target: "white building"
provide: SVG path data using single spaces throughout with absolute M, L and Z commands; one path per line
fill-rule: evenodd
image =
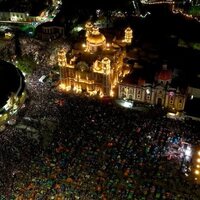
M 171 83 L 172 77 L 172 72 L 166 68 L 165 64 L 163 68 L 156 76 L 156 83 L 158 84 L 150 84 L 146 83 L 140 84 L 128 84 L 123 82 L 119 84 L 118 89 L 118 98 L 121 99 L 128 99 L 140 102 L 142 102 L 154 105 L 159 105 L 163 107 L 167 108 L 172 111 L 183 111 L 185 106 L 186 96 L 185 94 L 180 93 L 179 89 L 171 88 L 167 85 Z

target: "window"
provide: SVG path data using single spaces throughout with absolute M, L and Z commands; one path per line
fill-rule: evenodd
M 126 98 L 126 95 L 123 91 L 121 97 L 124 98 Z
M 174 100 L 173 96 L 170 96 L 170 101 L 173 101 Z
M 128 93 L 128 87 L 125 87 L 124 91 L 127 93 Z

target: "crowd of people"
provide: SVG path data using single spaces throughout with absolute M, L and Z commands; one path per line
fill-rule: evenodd
M 144 112 L 133 109 L 123 108 L 116 104 L 114 100 L 105 101 L 97 97 L 88 97 L 83 94 L 63 93 L 53 86 L 49 74 L 51 69 L 42 61 L 34 73 L 26 77 L 27 83 L 27 101 L 16 117 L 17 124 L 13 125 L 6 125 L 5 131 L 0 134 L 0 199 L 35 200 L 53 199 L 70 200 L 76 199 L 85 200 L 123 200 L 127 199 L 142 200 L 168 199 L 175 200 L 200 200 L 199 184 L 194 181 L 193 176 L 186 177 L 182 170 L 182 159 L 177 158 L 169 159 L 166 153 L 174 138 L 178 138 L 194 146 L 198 146 L 200 142 L 200 122 L 189 120 L 175 120 L 166 118 L 158 108 L 151 108 L 151 112 Z M 42 75 L 47 75 L 48 79 L 44 82 L 38 81 Z
M 105 102 L 101 99 L 88 97 L 83 94 L 63 93 L 51 87 L 50 82 L 42 83 L 38 81 L 42 74 L 48 74 L 50 69 L 43 67 L 29 77 L 27 88 L 28 92 L 28 98 L 25 106 L 18 114 L 16 126 L 7 126 L 7 128 L 0 136 L 1 145 L 0 156 L 1 162 L 0 181 L 0 199 L 64 199 L 83 199 L 91 200 L 102 199 L 107 200 L 112 199 L 150 199 L 190 199 L 194 200 L 200 198 L 199 185 L 188 178 L 182 173 L 180 161 L 174 159 L 170 160 L 164 155 L 171 138 L 178 136 L 193 145 L 198 145 L 200 141 L 200 137 L 199 133 L 200 127 L 199 122 L 173 120 L 164 117 L 154 110 L 149 113 L 138 112 L 137 110 L 127 109 L 120 107 L 113 101 Z M 28 125 L 33 127 L 38 130 L 38 137 L 28 137 L 28 132 L 17 128 L 17 124 L 24 122 L 26 117 L 30 119 Z M 56 129 L 52 132 L 41 123 L 41 119 L 46 119 L 53 120 L 56 124 Z

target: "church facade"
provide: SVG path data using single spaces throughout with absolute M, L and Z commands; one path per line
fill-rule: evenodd
M 150 84 L 145 83 L 141 84 L 134 84 L 120 83 L 118 87 L 118 98 L 121 99 L 127 99 L 145 103 L 154 105 L 158 105 L 167 108 L 169 111 L 174 112 L 180 112 L 184 110 L 185 106 L 186 98 L 187 98 L 186 94 L 180 92 L 179 89 L 171 87 L 170 86 L 172 79 L 172 73 L 171 71 L 167 69 L 166 65 L 163 65 L 163 69 L 157 74 L 156 73 L 155 82 L 156 83 Z
M 118 97 L 121 99 L 127 99 L 136 101 L 150 104 L 155 105 L 159 105 L 163 107 L 167 108 L 171 111 L 175 112 L 176 111 L 183 111 L 185 106 L 186 96 L 182 94 L 177 90 L 173 88 L 169 88 L 167 89 L 164 87 L 160 85 L 156 86 L 154 86 L 151 84 L 147 84 L 140 86 L 139 85 L 125 84 L 121 83 L 123 84 L 119 84 L 118 91 Z

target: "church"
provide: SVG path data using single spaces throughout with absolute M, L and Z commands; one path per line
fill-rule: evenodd
M 172 75 L 173 77 L 172 70 L 168 69 L 166 64 L 164 64 L 159 72 L 155 75 L 155 79 L 153 83 L 147 83 L 144 81 L 137 84 L 127 83 L 124 81 L 119 84 L 118 91 L 118 98 L 121 99 L 133 100 L 134 101 L 141 102 L 153 105 L 158 105 L 165 108 L 174 113 L 180 112 L 184 110 L 187 96 L 178 89 L 170 86 L 172 79 Z
M 65 49 L 61 49 L 58 53 L 58 65 L 60 69 L 60 89 L 68 91 L 81 92 L 85 92 L 91 95 L 108 96 L 116 96 L 115 91 L 118 86 L 118 83 L 122 80 L 125 75 L 129 73 L 130 69 L 125 65 L 123 61 L 126 55 L 125 46 L 131 44 L 133 35 L 132 34 L 132 30 L 129 26 L 124 32 L 124 38 L 118 41 L 110 40 L 112 41 L 107 41 L 106 37 L 100 32 L 98 27 L 94 26 L 91 22 L 87 22 L 85 26 L 85 42 L 81 44 L 79 43 L 74 45 L 74 47 L 69 53 Z
M 77 93 L 86 93 L 90 95 L 97 95 L 101 97 L 106 96 L 136 101 L 154 105 L 159 105 L 168 109 L 173 112 L 180 112 L 184 110 L 186 98 L 186 95 L 181 93 L 179 90 L 170 86 L 172 79 L 172 72 L 167 67 L 167 65 L 163 65 L 162 70 L 156 75 L 154 83 L 143 83 L 136 84 L 130 83 L 126 83 L 125 79 L 132 71 L 131 67 L 124 62 L 127 55 L 126 47 L 132 43 L 133 37 L 133 31 L 129 26 L 125 29 L 122 37 L 117 39 L 113 38 L 109 41 L 100 31 L 98 27 L 94 26 L 90 21 L 85 26 L 85 42 L 74 44 L 72 50 L 67 52 L 65 49 L 60 49 L 58 53 L 58 65 L 60 69 L 60 83 L 59 88 L 64 91 L 73 91 Z

